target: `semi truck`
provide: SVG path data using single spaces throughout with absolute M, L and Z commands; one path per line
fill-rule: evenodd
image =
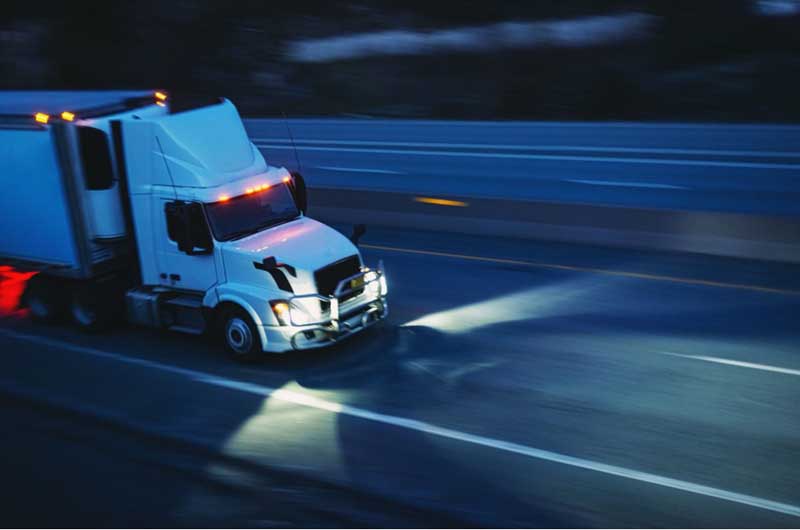
M 35 319 L 46 321 L 67 318 L 85 330 L 98 330 L 115 321 L 216 337 L 234 359 L 252 360 L 267 352 L 288 352 L 330 345 L 386 319 L 388 313 L 386 277 L 382 265 L 367 268 L 355 243 L 332 228 L 307 216 L 308 202 L 305 182 L 301 174 L 270 165 L 249 139 L 236 107 L 226 98 L 196 98 L 159 90 L 115 92 L 0 92 L 0 265 L 39 273 L 29 278 L 21 301 Z

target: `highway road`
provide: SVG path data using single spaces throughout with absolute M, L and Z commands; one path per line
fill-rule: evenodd
M 4 455 L 6 524 L 282 526 L 298 525 L 495 526 L 796 527 L 800 522 L 800 409 L 797 405 L 800 376 L 800 279 L 796 265 L 372 228 L 361 242 L 367 262 L 385 260 L 390 284 L 391 316 L 384 325 L 327 350 L 271 357 L 255 365 L 232 365 L 207 339 L 122 327 L 101 335 L 82 335 L 68 327 L 33 325 L 22 312 L 6 316 L 0 324 L 0 348 L 6 365 L 0 374 L 0 441 Z
M 287 121 L 270 119 L 245 120 L 248 133 L 272 165 L 298 168 L 314 185 L 327 188 L 369 189 L 431 194 L 540 200 L 559 202 L 615 205 L 681 210 L 736 212 L 797 216 L 800 212 L 800 126 L 655 124 L 611 123 L 462 122 L 360 119 L 323 120 L 295 119 Z

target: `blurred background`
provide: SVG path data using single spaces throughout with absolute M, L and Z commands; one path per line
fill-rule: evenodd
M 292 116 L 374 116 L 415 118 L 797 122 L 800 116 L 800 1 L 791 0 L 542 0 L 533 2 L 369 1 L 226 2 L 211 0 L 113 2 L 95 0 L 76 2 L 15 2 L 4 4 L 0 20 L 0 89 L 56 88 L 60 89 L 165 87 L 228 96 L 249 116 L 271 116 L 283 111 Z
M 265 356 L 260 363 L 241 365 L 224 357 L 220 340 L 120 324 L 106 333 L 84 333 L 71 324 L 38 325 L 18 303 L 26 288 L 45 277 L 52 259 L 29 270 L 0 260 L 0 443 L 7 496 L 2 515 L 21 526 L 202 527 L 797 527 L 800 514 L 800 409 L 797 405 L 800 364 L 800 18 L 800 0 L 536 0 L 508 2 L 433 0 L 219 1 L 215 0 L 15 1 L 0 4 L 0 90 L 165 89 L 174 112 L 182 91 L 227 97 L 237 105 L 249 137 L 271 166 L 302 171 L 308 184 L 311 216 L 350 236 L 355 224 L 369 224 L 359 244 L 366 265 L 386 264 L 391 312 L 385 324 L 327 349 Z M 26 205 L 36 226 L 66 227 L 57 215 L 63 174 L 43 172 L 34 153 L 49 153 L 48 136 L 35 131 L 34 112 L 83 111 L 47 94 L 0 93 L 0 102 L 22 116 L 0 138 L 0 252 L 12 241 L 48 244 L 65 238 L 37 237 L 13 212 Z M 218 119 L 199 116 L 202 160 L 212 160 L 230 142 Z M 141 154 L 132 178 L 147 177 L 145 160 L 181 160 L 114 136 L 116 162 Z M 299 267 L 316 262 L 295 242 Z M 27 151 L 22 136 L 32 135 L 41 151 Z M 50 178 L 41 196 L 31 175 Z M 89 299 L 78 285 L 70 304 Z M 80 98 L 118 98 L 94 92 Z

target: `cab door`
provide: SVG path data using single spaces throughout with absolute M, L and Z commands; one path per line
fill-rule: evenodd
M 213 241 L 201 203 L 175 200 L 173 196 L 160 196 L 155 202 L 154 216 L 160 220 L 154 223 L 157 261 L 159 284 L 177 289 L 204 292 L 216 284 L 218 280 Z
M 213 243 L 201 204 L 176 199 L 180 190 L 175 186 L 160 144 L 156 137 L 155 121 L 139 119 L 135 116 L 131 119 L 119 120 L 112 124 L 112 133 L 116 136 L 115 142 L 120 148 L 120 172 L 126 204 L 130 205 L 130 223 L 136 236 L 134 242 L 139 255 L 141 280 L 144 285 L 159 285 L 186 291 L 205 292 L 218 282 L 217 270 Z M 190 247 L 192 238 L 196 245 Z M 176 212 L 184 212 L 180 217 Z

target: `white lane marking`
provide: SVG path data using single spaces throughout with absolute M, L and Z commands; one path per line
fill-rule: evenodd
M 308 151 L 338 152 L 411 155 L 432 156 L 489 158 L 512 159 L 542 160 L 642 164 L 738 168 L 775 169 L 800 170 L 800 164 L 784 164 L 741 162 L 732 162 L 693 160 L 610 157 L 574 156 L 566 155 L 544 155 L 501 153 L 489 153 L 454 151 L 406 150 L 402 149 L 373 149 L 361 148 L 297 146 L 296 149 Z M 295 149 L 292 145 L 256 144 L 259 149 Z
M 396 174 L 398 175 L 403 174 L 402 172 L 390 170 L 381 169 L 363 168 L 353 168 L 333 166 L 315 166 L 316 169 L 319 169 L 331 171 L 345 172 L 358 173 L 365 173 L 388 174 Z
M 627 468 L 575 457 L 493 438 L 461 432 L 417 420 L 373 412 L 368 410 L 328 401 L 303 393 L 268 387 L 253 383 L 238 381 L 207 373 L 114 353 L 61 341 L 0 328 L 0 334 L 12 339 L 21 340 L 76 352 L 127 364 L 151 368 L 186 377 L 192 381 L 235 390 L 316 409 L 353 417 L 497 450 L 526 456 L 534 459 L 556 463 L 655 485 L 723 500 L 800 518 L 800 506 L 780 502 Z
M 352 140 L 310 140 L 296 139 L 294 142 L 315 145 L 346 145 L 404 147 L 456 148 L 475 149 L 495 149 L 545 151 L 565 151 L 611 153 L 665 154 L 686 155 L 737 156 L 791 158 L 800 158 L 800 151 L 768 151 L 734 150 L 694 149 L 661 148 L 601 147 L 562 145 L 537 145 L 503 144 L 451 143 L 431 142 L 404 142 L 382 141 Z M 276 138 L 252 138 L 252 142 L 273 143 L 291 143 L 291 140 Z
M 789 375 L 800 376 L 800 370 L 781 367 L 748 362 L 709 356 L 690 355 L 671 352 L 658 352 L 665 355 L 708 362 L 738 367 L 747 368 L 783 374 Z
M 691 188 L 684 186 L 651 183 L 635 182 L 613 181 L 574 179 L 563 179 L 563 181 L 567 182 L 600 186 L 625 187 L 647 188 L 660 189 L 677 189 L 686 190 Z
M 601 123 L 591 122 L 533 121 L 512 122 L 487 120 L 485 121 L 449 120 L 445 122 L 448 127 L 466 127 L 473 128 L 477 125 L 481 127 L 498 126 L 503 129 L 511 129 L 529 131 L 533 127 L 549 129 L 558 128 L 583 128 L 596 129 L 631 128 L 647 130 L 676 129 L 688 129 L 713 130 L 727 132 L 771 131 L 789 133 L 800 133 L 800 127 L 792 125 L 715 124 L 703 123 L 691 124 L 670 122 L 654 123 L 630 122 L 605 122 Z M 359 120 L 330 118 L 290 118 L 289 123 L 324 125 L 329 124 L 352 125 L 362 125 Z M 367 125 L 372 126 L 376 124 L 393 125 L 400 123 L 407 125 L 428 125 L 439 126 L 443 125 L 443 120 L 407 120 L 379 118 L 372 118 Z M 285 129 L 285 121 L 281 119 L 259 118 L 244 118 L 245 123 L 256 125 L 265 124 L 274 124 Z

